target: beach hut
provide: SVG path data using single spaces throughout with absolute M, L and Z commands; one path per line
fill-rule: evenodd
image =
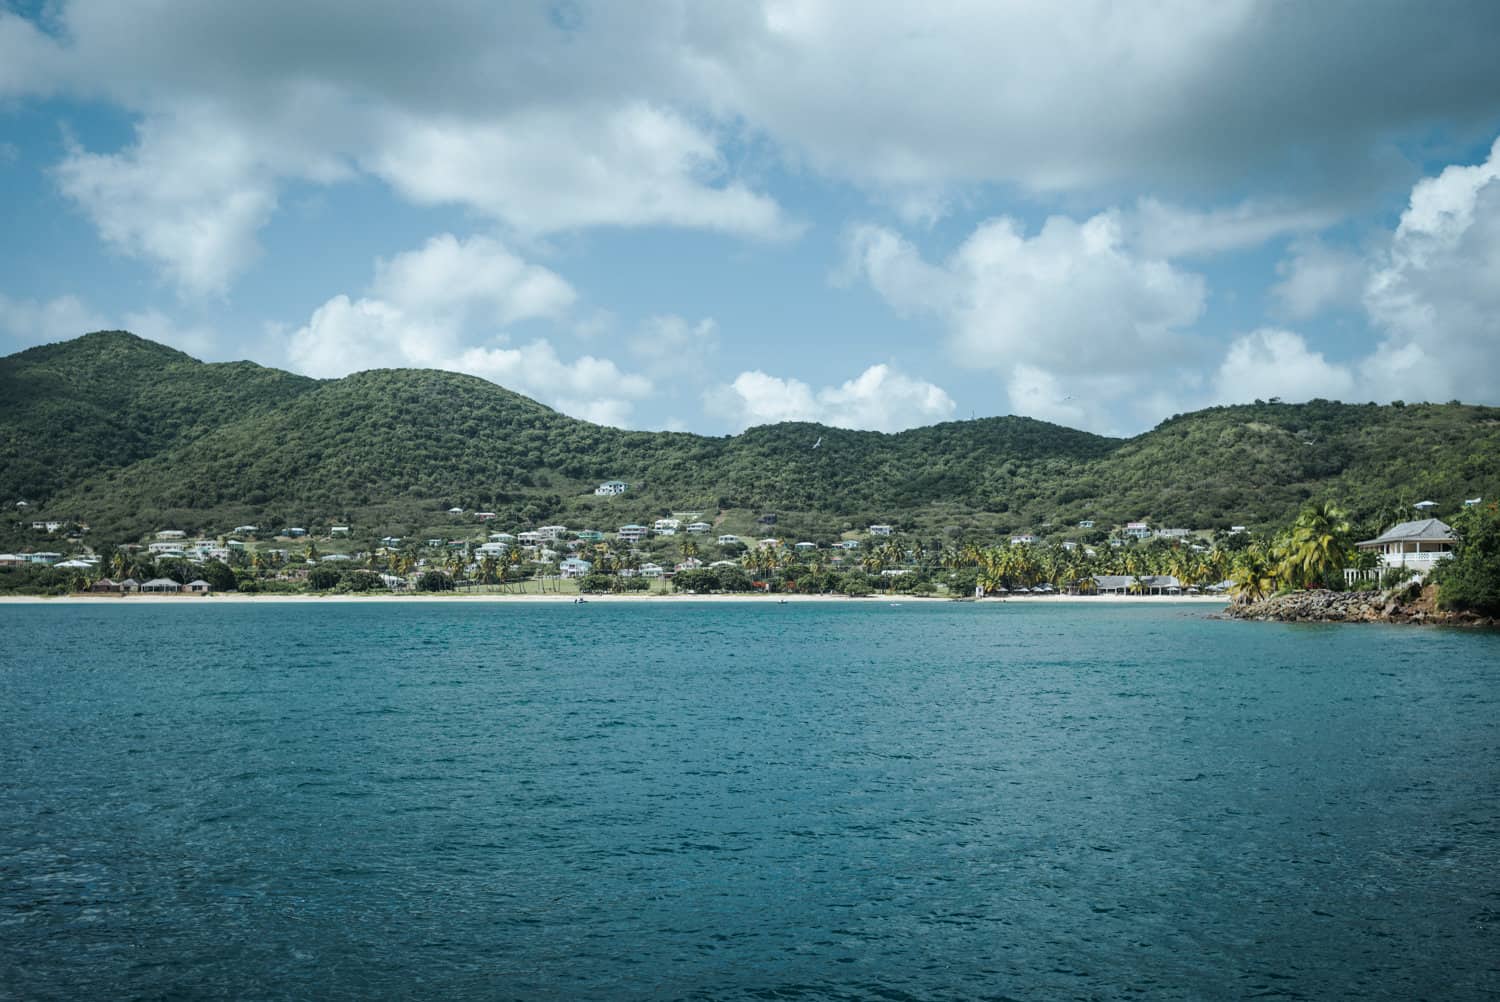
M 128 594 L 139 593 L 141 589 L 141 583 L 133 578 L 127 578 L 119 583 L 119 588 L 122 593 Z
M 102 578 L 89 586 L 89 591 L 93 593 L 117 593 L 122 590 L 120 584 L 108 578 Z
M 140 586 L 140 592 L 148 594 L 178 594 L 181 590 L 182 586 L 174 580 L 163 578 L 149 580 Z
M 207 581 L 201 579 L 197 579 L 185 586 L 185 590 L 191 594 L 206 595 L 211 593 L 212 587 Z

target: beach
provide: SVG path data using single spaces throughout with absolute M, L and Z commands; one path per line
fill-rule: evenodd
M 1228 605 L 1226 596 L 1040 595 L 956 599 L 895 594 L 855 597 L 840 595 L 776 594 L 673 594 L 667 595 L 603 594 L 584 596 L 584 603 L 760 603 L 764 604 L 845 603 L 865 604 L 908 603 L 934 604 L 955 601 L 987 605 L 1005 604 L 1160 605 L 1173 604 Z M 576 594 L 431 593 L 395 594 L 246 594 L 235 592 L 224 592 L 208 595 L 81 594 L 60 596 L 0 596 L 0 604 L 113 604 L 292 603 L 372 603 L 393 602 L 578 604 Z

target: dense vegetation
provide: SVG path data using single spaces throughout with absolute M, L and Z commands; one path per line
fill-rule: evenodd
M 1490 616 L 1500 616 L 1500 504 L 1489 503 L 1467 509 L 1453 522 L 1458 541 L 1453 559 L 1442 564 L 1433 572 L 1438 584 L 1440 605 L 1447 609 L 1467 611 Z
M 950 423 L 890 435 L 795 423 L 756 428 L 734 437 L 621 431 L 575 420 L 481 379 L 438 371 L 376 370 L 333 381 L 311 380 L 245 363 L 203 364 L 173 350 L 115 331 L 31 350 L 0 360 L 0 499 L 30 501 L 29 514 L 88 522 L 92 539 L 127 539 L 167 525 L 214 535 L 243 522 L 266 526 L 352 523 L 369 535 L 423 533 L 449 505 L 496 511 L 509 528 L 552 521 L 607 529 L 684 508 L 720 513 L 733 531 L 750 532 L 758 513 L 778 512 L 780 533 L 821 540 L 876 520 L 935 536 L 948 530 L 1061 532 L 1086 517 L 1105 527 L 1135 518 L 1202 529 L 1286 524 L 1307 501 L 1339 497 L 1357 522 L 1373 524 L 1422 496 L 1453 504 L 1464 495 L 1500 495 L 1500 410 L 1459 404 L 1399 406 L 1261 403 L 1181 414 L 1142 436 L 1120 441 L 1016 416 Z M 624 497 L 595 498 L 592 487 L 614 477 L 633 485 Z

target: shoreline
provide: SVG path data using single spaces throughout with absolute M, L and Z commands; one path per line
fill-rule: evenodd
M 388 603 L 392 602 L 577 604 L 575 594 L 407 594 L 245 594 L 227 592 L 210 595 L 152 595 L 80 594 L 56 596 L 0 596 L 0 605 L 60 604 L 69 605 L 139 604 L 144 605 L 178 604 L 331 603 Z M 584 596 L 586 603 L 762 603 L 766 604 L 821 603 L 887 604 L 892 603 L 958 603 L 982 605 L 1016 604 L 1171 605 L 1229 605 L 1224 596 L 1145 596 L 1119 595 L 1087 596 L 1058 595 L 973 599 L 901 595 L 854 597 L 839 595 L 773 594 L 667 594 L 663 595 L 605 594 Z

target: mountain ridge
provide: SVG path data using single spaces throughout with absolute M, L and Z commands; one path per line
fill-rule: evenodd
M 21 501 L 124 538 L 170 524 L 220 531 L 241 521 L 307 523 L 334 520 L 415 531 L 450 504 L 491 509 L 517 524 L 547 518 L 605 527 L 673 509 L 787 513 L 796 528 L 827 534 L 869 518 L 933 530 L 955 525 L 998 531 L 1144 518 L 1202 529 L 1281 521 L 1306 500 L 1331 495 L 1368 514 L 1432 494 L 1463 496 L 1500 491 L 1500 409 L 1459 404 L 1379 405 L 1326 402 L 1234 404 L 1175 416 L 1139 436 L 1115 439 L 1019 416 L 980 418 L 884 434 L 797 422 L 758 426 L 730 436 L 620 430 L 580 421 L 476 376 L 422 369 L 372 369 L 335 380 L 315 380 L 246 362 L 208 363 L 123 332 L 100 332 L 0 358 L 0 500 Z M 594 498 L 591 486 L 609 478 L 633 484 L 621 498 Z

